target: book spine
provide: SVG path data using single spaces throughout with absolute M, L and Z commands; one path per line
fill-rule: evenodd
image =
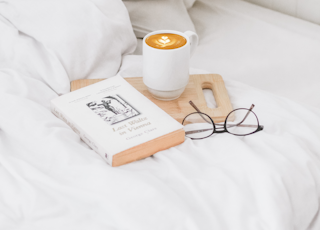
M 71 121 L 55 104 L 51 102 L 51 110 L 54 115 L 63 121 L 68 125 L 69 125 L 72 130 L 79 135 L 82 140 L 90 147 L 102 157 L 106 162 L 112 166 L 112 156 L 107 154 L 107 153 L 99 144 L 95 143 L 85 131 L 78 125 L 74 122 Z

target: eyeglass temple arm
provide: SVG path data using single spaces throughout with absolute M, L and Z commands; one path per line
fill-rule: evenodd
M 206 119 L 201 113 L 202 113 L 190 99 L 189 103 L 199 114 L 207 123 L 211 124 L 211 122 Z
M 243 117 L 242 121 L 239 122 L 239 123 L 228 126 L 229 127 L 238 126 L 242 124 L 248 116 L 249 114 L 255 106 L 256 105 L 252 104 L 244 118 Z
M 247 117 L 254 107 L 254 105 L 253 103 L 247 113 L 243 119 L 239 124 L 238 122 L 238 125 L 244 122 Z
M 190 99 L 189 103 L 197 112 L 201 112 L 191 100 Z

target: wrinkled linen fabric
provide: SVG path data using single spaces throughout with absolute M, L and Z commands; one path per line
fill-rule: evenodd
M 68 92 L 70 81 L 77 78 L 64 69 L 71 69 L 74 74 L 84 67 L 77 65 L 63 69 L 63 61 L 52 51 L 46 51 L 40 43 L 33 38 L 17 30 L 12 24 L 2 16 L 0 22 L 0 58 L 0 229 L 44 230 L 69 229 L 83 230 L 128 229 L 146 230 L 155 229 L 182 229 L 187 230 L 210 229 L 233 229 L 246 230 L 269 229 L 307 229 L 316 230 L 320 229 L 319 209 L 320 187 L 320 110 L 315 108 L 309 110 L 305 107 L 287 99 L 272 94 L 237 82 L 224 79 L 233 108 L 249 107 L 253 102 L 256 106 L 254 110 L 265 129 L 258 133 L 244 137 L 239 137 L 228 134 L 219 134 L 200 141 L 193 141 L 187 138 L 183 144 L 157 153 L 151 157 L 115 168 L 110 167 L 102 158 L 81 141 L 78 135 L 72 131 L 70 127 L 50 112 L 50 100 Z M 119 73 L 126 77 L 134 77 L 141 72 L 138 56 L 125 56 Z M 14 49 L 13 56 L 6 56 L 10 49 Z M 106 77 L 106 73 L 101 73 L 98 78 Z M 83 53 L 76 49 L 75 54 Z M 198 73 L 194 68 L 191 73 Z M 211 107 L 215 103 L 210 101 Z M 82 78 L 88 77 L 85 73 Z
M 110 77 L 115 75 L 120 68 L 122 56 L 134 51 L 136 44 L 136 40 L 133 32 L 128 13 L 122 1 L 116 0 L 103 1 L 99 0 L 69 0 L 65 1 L 61 0 L 51 0 L 45 1 L 27 0 L 0 1 L 0 13 L 1 27 L 7 26 L 1 29 L 0 34 L 0 44 L 1 48 L 0 61 L 1 68 L 9 68 L 13 67 L 22 71 L 26 69 L 31 70 L 28 66 L 33 66 L 33 72 L 24 73 L 30 75 L 46 77 L 47 81 L 51 81 L 54 76 L 59 75 L 67 76 L 71 80 L 87 78 Z
M 249 107 L 253 102 L 256 106 L 254 110 L 265 129 L 257 134 L 241 137 L 225 134 L 214 135 L 204 140 L 194 141 L 187 138 L 183 144 L 157 153 L 151 157 L 115 168 L 110 167 L 102 158 L 82 142 L 77 134 L 69 127 L 50 112 L 49 101 L 59 95 L 49 85 L 34 77 L 8 70 L 0 72 L 0 182 L 0 229 L 76 229 L 80 230 L 93 229 L 147 229 L 235 229 L 246 230 L 269 229 L 307 229 L 316 230 L 320 228 L 319 209 L 320 185 L 320 111 L 316 109 L 310 110 L 287 99 L 229 80 L 224 81 L 234 108 Z M 120 73 L 125 73 L 128 78 L 130 69 L 137 61 L 132 55 L 129 59 L 125 58 Z M 54 79 L 58 82 L 64 80 L 62 76 L 57 75 Z M 136 69 L 131 76 L 135 76 L 140 70 Z
M 192 7 L 196 0 L 183 0 L 184 3 L 187 9 L 190 9 Z

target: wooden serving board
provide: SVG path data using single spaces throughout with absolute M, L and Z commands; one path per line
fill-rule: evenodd
M 178 99 L 170 101 L 163 101 L 153 98 L 151 94 L 147 89 L 143 82 L 142 77 L 126 78 L 124 79 L 127 81 L 134 87 L 149 99 L 170 115 L 179 122 L 181 123 L 185 116 L 196 111 L 189 103 L 190 99 L 198 107 L 200 111 L 209 115 L 216 123 L 224 121 L 226 117 L 233 109 L 229 98 L 228 93 L 225 87 L 224 82 L 221 76 L 217 74 L 200 74 L 198 75 L 190 75 L 189 82 L 184 92 Z M 84 79 L 80 80 L 76 80 L 71 82 L 71 91 L 73 91 L 100 81 L 104 80 L 106 79 Z M 217 108 L 208 108 L 202 89 L 211 89 L 217 104 Z

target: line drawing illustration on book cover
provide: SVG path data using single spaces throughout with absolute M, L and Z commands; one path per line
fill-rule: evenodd
M 136 116 L 140 115 L 140 112 L 139 112 L 132 106 L 121 97 L 117 94 L 113 95 L 105 96 L 104 97 L 98 100 L 93 101 L 86 104 L 93 112 L 99 116 L 106 122 L 111 125 L 118 123 Z

